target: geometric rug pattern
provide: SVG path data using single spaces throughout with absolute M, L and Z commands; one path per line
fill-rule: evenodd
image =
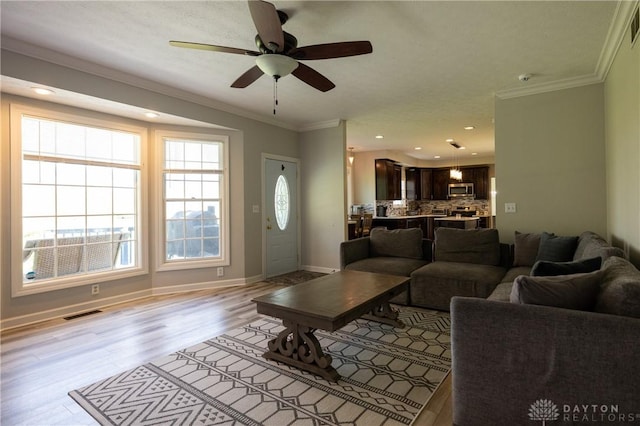
M 342 375 L 337 383 L 283 364 L 262 358 L 269 340 L 275 338 L 283 328 L 280 320 L 266 317 L 199 344 L 69 393 L 71 397 L 101 424 L 118 425 L 360 425 L 368 426 L 409 424 L 450 369 L 450 319 L 448 313 L 403 306 L 397 308 L 406 327 L 401 329 L 372 321 L 359 319 L 334 332 L 316 331 L 316 335 L 325 352 L 333 358 L 332 366 Z

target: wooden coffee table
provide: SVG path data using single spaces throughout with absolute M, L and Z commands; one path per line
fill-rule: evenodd
M 398 313 L 390 307 L 389 300 L 407 289 L 411 278 L 399 276 L 344 270 L 277 291 L 254 299 L 258 313 L 282 319 L 285 329 L 275 338 L 268 343 L 269 350 L 262 355 L 266 358 L 276 360 L 319 375 L 331 381 L 337 381 L 340 376 L 331 365 L 332 357 L 324 353 L 314 333 L 316 329 L 335 331 L 352 321 L 359 318 L 369 319 L 399 327 L 405 326 L 398 318 Z

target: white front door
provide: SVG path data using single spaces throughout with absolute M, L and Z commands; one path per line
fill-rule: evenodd
M 264 199 L 265 241 L 265 274 L 266 278 L 298 270 L 299 265 L 298 256 L 299 251 L 298 244 L 298 202 L 297 198 L 298 168 L 297 162 L 266 158 L 264 162 L 265 178 Z

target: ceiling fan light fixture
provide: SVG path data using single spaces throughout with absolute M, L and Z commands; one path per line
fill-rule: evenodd
M 298 66 L 298 62 L 294 59 L 285 55 L 275 54 L 264 54 L 256 58 L 256 64 L 262 72 L 277 79 L 285 76 L 293 72 Z

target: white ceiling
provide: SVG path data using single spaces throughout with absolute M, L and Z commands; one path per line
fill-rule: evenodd
M 278 84 L 279 104 L 275 118 L 272 113 L 273 82 L 265 75 L 245 89 L 229 88 L 232 82 L 255 63 L 253 57 L 171 47 L 167 41 L 175 39 L 255 50 L 255 32 L 246 1 L 55 1 L 0 1 L 2 48 L 61 62 L 75 57 L 72 66 L 81 68 L 83 63 L 104 67 L 102 74 L 129 75 L 133 81 L 145 80 L 209 98 L 226 109 L 295 129 L 305 129 L 338 119 L 347 119 L 348 144 L 357 150 L 393 149 L 421 159 L 433 159 L 433 155 L 451 156 L 451 148 L 444 140 L 452 137 L 467 148 L 462 157 L 475 152 L 482 156 L 493 154 L 494 131 L 493 126 L 494 95 L 582 82 L 598 82 L 608 32 L 616 13 L 617 1 L 274 1 L 275 6 L 291 15 L 283 29 L 297 37 L 299 46 L 342 41 L 371 40 L 374 53 L 355 57 L 304 62 L 337 84 L 335 89 L 321 93 L 292 76 L 283 77 Z M 3 77 L 3 91 L 25 94 L 27 85 Z M 526 72 L 533 76 L 524 84 L 517 77 Z M 465 125 L 477 126 L 473 131 L 462 130 Z M 375 139 L 377 134 L 385 135 L 383 140 Z

